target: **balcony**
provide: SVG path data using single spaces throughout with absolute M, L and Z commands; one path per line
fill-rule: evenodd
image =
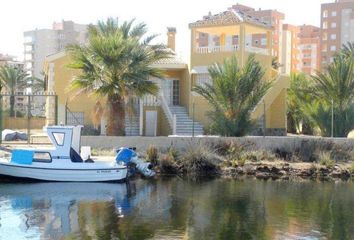
M 227 46 L 217 46 L 197 47 L 196 49 L 196 53 L 201 54 L 219 53 L 224 52 L 235 52 L 240 50 L 240 46 L 238 45 L 231 45 Z M 245 47 L 246 52 L 264 55 L 270 55 L 270 51 L 269 50 L 265 48 L 261 48 L 252 46 L 246 46 L 246 49 Z

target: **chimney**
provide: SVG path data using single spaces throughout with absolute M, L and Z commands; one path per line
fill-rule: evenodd
M 167 43 L 167 47 L 174 51 L 175 51 L 175 42 L 176 28 L 174 27 L 168 27 L 167 30 L 168 28 L 167 36 L 168 38 Z

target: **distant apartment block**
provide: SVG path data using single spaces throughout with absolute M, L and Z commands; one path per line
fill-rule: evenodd
M 333 61 L 333 57 L 336 52 L 341 49 L 342 45 L 348 42 L 354 42 L 354 0 L 337 0 L 332 3 L 326 3 L 321 5 L 321 36 L 320 40 L 321 44 L 321 66 L 324 67 L 329 63 Z
M 24 32 L 24 57 L 25 69 L 30 72 L 32 76 L 43 79 L 41 72 L 43 71 L 43 64 L 46 56 L 62 51 L 68 44 L 84 44 L 87 38 L 87 25 L 77 24 L 72 21 L 63 21 L 59 23 L 53 23 L 52 29 L 38 29 Z
M 308 74 L 315 74 L 316 70 L 320 70 L 320 28 L 310 25 L 303 25 L 298 27 L 299 31 L 298 35 L 299 41 L 299 46 L 298 44 L 299 52 L 299 66 L 298 71 Z
M 281 64 L 282 64 L 281 68 L 281 72 L 285 74 L 288 74 L 293 73 L 298 71 L 299 67 L 299 46 L 298 48 L 299 42 L 298 34 L 299 30 L 298 27 L 293 25 L 288 24 L 284 24 L 283 26 L 283 30 L 282 37 L 283 37 L 282 44 L 282 55 L 281 60 L 282 58 Z

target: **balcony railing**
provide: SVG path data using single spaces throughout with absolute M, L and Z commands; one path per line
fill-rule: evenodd
M 197 47 L 196 52 L 199 53 L 204 54 L 209 53 L 226 52 L 230 52 L 237 51 L 239 49 L 239 45 L 228 45 L 224 46 L 217 46 Z
M 223 46 L 216 46 L 198 47 L 196 49 L 196 53 L 203 54 L 215 53 L 226 52 L 234 52 L 239 50 L 240 49 L 239 45 L 227 45 Z M 270 55 L 270 51 L 268 49 L 255 47 L 251 46 L 246 46 L 246 52 L 248 52 L 265 55 Z
M 160 99 L 157 97 L 153 95 L 145 95 L 141 100 L 144 106 L 160 106 Z

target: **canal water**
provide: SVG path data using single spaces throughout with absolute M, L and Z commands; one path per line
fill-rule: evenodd
M 176 178 L 152 180 L 134 180 L 128 184 L 80 183 L 0 183 L 0 240 L 41 239 L 182 239 L 323 239 L 354 239 L 354 182 L 275 181 L 245 180 L 229 180 L 219 179 L 207 181 L 189 181 Z

